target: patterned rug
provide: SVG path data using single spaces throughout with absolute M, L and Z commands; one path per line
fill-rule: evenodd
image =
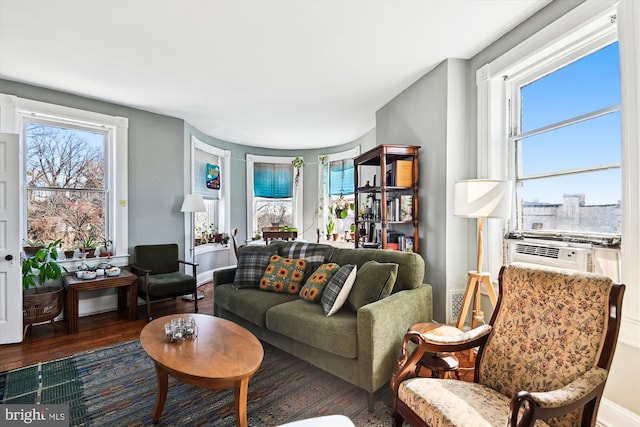
M 69 403 L 71 426 L 153 426 L 151 415 L 155 405 L 157 386 L 153 363 L 141 347 L 139 340 L 128 342 L 0 374 L 0 402 L 30 404 L 39 402 L 44 404 Z M 270 345 L 264 343 L 265 355 L 261 367 L 250 381 L 247 412 L 249 426 L 273 426 L 302 419 L 333 414 L 344 414 L 358 426 L 390 426 L 390 390 L 388 384 L 375 394 L 374 413 L 367 411 L 367 393 L 348 383 Z M 234 395 L 232 390 L 217 391 L 202 389 L 170 378 L 167 400 L 158 426 L 235 426 Z

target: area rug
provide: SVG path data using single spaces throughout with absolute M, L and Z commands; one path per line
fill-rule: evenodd
M 153 363 L 141 347 L 139 340 L 128 342 L 0 374 L 0 402 L 30 404 L 39 402 L 45 404 L 70 403 L 70 426 L 153 426 L 151 415 L 155 405 L 157 386 Z M 263 344 L 265 351 L 264 362 L 249 383 L 248 406 L 248 425 L 253 426 L 276 426 L 280 424 L 323 415 L 340 414 L 347 416 L 358 426 L 391 426 L 390 410 L 391 394 L 388 384 L 375 394 L 374 412 L 368 413 L 366 392 L 268 344 Z M 158 426 L 235 426 L 234 395 L 232 390 L 216 391 L 203 389 L 183 383 L 170 377 L 167 400 Z

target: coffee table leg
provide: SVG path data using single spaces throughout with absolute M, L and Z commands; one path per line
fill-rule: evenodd
M 235 393 L 236 415 L 237 425 L 241 427 L 248 427 L 247 418 L 247 402 L 248 386 L 249 378 L 243 378 L 236 385 L 235 389 Z
M 161 414 L 163 410 L 166 399 L 168 388 L 168 373 L 163 369 L 157 363 L 155 364 L 157 377 L 158 387 L 158 392 L 156 404 L 152 417 L 153 422 L 156 423 L 159 421 Z

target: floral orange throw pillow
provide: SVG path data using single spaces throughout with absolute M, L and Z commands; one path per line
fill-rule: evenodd
M 320 266 L 307 280 L 300 293 L 300 297 L 310 302 L 320 302 L 324 290 L 328 282 L 339 269 L 339 265 L 335 263 L 325 263 Z
M 304 282 L 304 276 L 307 262 L 303 259 L 284 258 L 278 255 L 273 255 L 270 259 L 269 264 L 265 270 L 264 274 L 259 283 L 259 288 L 263 290 L 282 293 L 297 294 L 300 290 Z

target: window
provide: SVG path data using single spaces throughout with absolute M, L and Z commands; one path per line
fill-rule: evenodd
M 112 116 L 0 94 L 0 104 L 2 132 L 19 134 L 23 153 L 21 169 L 24 180 L 21 215 L 22 238 L 30 240 L 41 240 L 48 242 L 61 237 L 64 247 L 76 246 L 88 237 L 111 239 L 116 264 L 126 265 L 127 261 L 117 261 L 118 257 L 128 257 L 127 196 L 127 166 L 128 122 L 126 118 Z
M 327 227 L 328 223 L 333 222 L 333 233 L 337 234 L 340 241 L 350 240 L 351 229 L 355 227 L 354 196 L 354 164 L 353 159 L 360 154 L 360 149 L 357 147 L 350 150 L 319 157 L 319 182 L 322 186 L 320 190 L 321 197 L 319 202 L 318 219 L 321 235 L 329 235 Z
M 517 46 L 477 70 L 478 123 L 477 174 L 478 178 L 513 179 L 514 185 L 513 214 L 509 221 L 488 221 L 485 228 L 485 259 L 492 277 L 497 277 L 500 267 L 509 259 L 503 237 L 510 232 L 521 237 L 613 244 L 620 241 L 615 216 L 623 217 L 620 203 L 624 173 L 620 166 L 622 142 L 620 128 L 617 27 L 615 6 L 600 2 L 586 2 L 568 14 L 563 19 L 551 24 Z M 611 188 L 602 197 L 593 191 L 599 187 L 594 182 L 606 181 Z
M 192 136 L 192 187 L 191 192 L 202 196 L 207 211 L 194 213 L 193 236 L 199 243 L 213 242 L 214 234 L 230 234 L 229 216 L 230 218 L 230 207 L 227 201 L 230 171 L 230 152 L 209 145 Z M 196 254 L 204 249 L 199 247 Z
M 24 122 L 26 198 L 27 209 L 26 236 L 27 240 L 49 242 L 61 239 L 63 247 L 70 248 L 81 244 L 89 239 L 96 241 L 109 235 L 107 219 L 109 215 L 108 207 L 109 193 L 106 177 L 107 166 L 106 162 L 107 132 L 81 127 L 58 126 L 55 121 L 45 120 L 29 120 Z
M 303 174 L 298 175 L 292 164 L 294 157 L 281 157 L 259 156 L 247 154 L 247 202 L 248 233 L 261 234 L 264 227 L 279 227 L 284 226 L 293 227 L 299 230 L 299 236 L 303 227 L 302 220 Z
M 523 78 L 507 79 L 511 96 L 513 133 L 509 139 L 512 148 L 516 187 L 516 216 L 515 229 L 525 231 L 531 230 L 556 232 L 621 234 L 621 207 L 622 189 L 621 166 L 620 83 L 618 43 L 614 42 L 580 58 L 562 57 L 563 62 L 555 71 L 548 73 L 546 67 Z

